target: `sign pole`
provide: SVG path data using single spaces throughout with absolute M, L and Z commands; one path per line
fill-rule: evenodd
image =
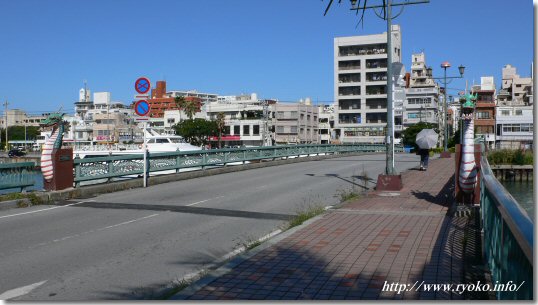
M 146 188 L 147 186 L 147 176 L 148 178 L 147 172 L 148 168 L 147 167 L 147 151 L 146 138 L 146 134 L 147 122 L 144 122 L 143 125 L 143 187 Z
M 146 188 L 148 183 L 149 171 L 147 160 L 148 154 L 146 140 L 147 118 L 149 116 L 150 108 L 151 108 L 149 104 L 145 99 L 150 98 L 148 93 L 151 87 L 151 83 L 148 78 L 144 77 L 139 77 L 135 82 L 135 90 L 140 95 L 135 95 L 136 102 L 134 106 L 134 111 L 139 117 L 136 119 L 139 121 L 143 119 L 146 120 L 142 123 L 143 133 L 143 144 L 142 148 L 143 152 L 143 187 Z

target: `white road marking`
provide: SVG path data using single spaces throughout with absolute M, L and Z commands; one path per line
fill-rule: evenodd
M 206 202 L 212 199 L 207 199 L 205 200 L 204 200 L 196 202 L 186 205 L 187 206 L 191 206 L 201 203 Z
M 46 242 L 38 244 L 34 246 L 29 247 L 29 249 L 47 245 L 49 244 L 58 242 L 88 234 L 112 228 L 142 220 L 160 215 L 158 214 L 154 214 L 147 216 L 120 223 L 118 224 L 112 225 L 105 227 L 92 230 L 80 233 L 53 240 L 52 242 Z
M 42 285 L 46 282 L 46 280 L 40 282 L 10 290 L 7 291 L 1 294 L 0 295 L 0 300 L 6 300 L 10 299 L 27 294 L 28 293 L 34 289 Z
M 153 214 L 151 215 L 136 219 L 124 222 L 114 225 L 109 226 L 102 228 L 96 230 L 99 231 L 107 229 L 116 227 L 127 224 L 141 220 L 157 216 L 160 214 Z
M 89 200 L 85 201 L 82 201 L 70 204 L 59 206 L 38 210 L 21 213 L 14 214 L 2 216 L 0 216 L 0 220 L 1 218 L 5 218 L 23 215 L 35 213 L 45 211 L 61 208 L 69 206 L 73 206 L 82 203 L 96 201 L 94 200 Z
M 211 198 L 204 200 L 196 202 L 189 204 L 185 205 L 187 206 L 191 206 L 202 203 L 215 199 L 222 198 L 226 196 L 219 196 L 217 197 Z

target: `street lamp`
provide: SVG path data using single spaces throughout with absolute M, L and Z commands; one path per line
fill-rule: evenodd
M 447 77 L 447 68 L 451 68 L 451 65 L 447 60 L 440 65 L 444 70 L 444 77 L 433 77 L 433 79 L 443 79 L 444 87 L 443 112 L 444 111 L 443 115 L 444 143 L 444 153 L 445 158 L 447 155 L 446 153 L 448 149 L 447 147 L 448 139 L 448 128 L 447 123 L 448 119 L 447 106 L 447 85 L 454 79 L 464 78 L 463 77 L 465 69 L 465 66 L 461 65 L 458 68 L 460 76 L 453 76 Z M 430 76 L 432 72 L 431 67 L 427 68 L 427 72 Z

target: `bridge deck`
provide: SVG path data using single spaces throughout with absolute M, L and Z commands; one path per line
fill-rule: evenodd
M 337 209 L 235 265 L 230 271 L 220 276 L 210 276 L 203 279 L 204 285 L 196 285 L 173 297 L 181 299 L 274 299 L 462 299 L 470 296 L 449 291 L 429 292 L 425 291 L 426 284 L 454 284 L 454 289 L 457 284 L 469 282 L 469 276 L 464 274 L 465 262 L 464 236 L 470 219 L 447 216 L 449 208 L 453 201 L 453 188 L 454 158 L 432 160 L 428 172 L 411 170 L 403 174 L 404 188 L 399 195 L 373 192 L 362 198 Z

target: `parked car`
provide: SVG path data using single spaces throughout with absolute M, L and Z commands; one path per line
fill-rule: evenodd
M 8 152 L 8 156 L 11 158 L 16 157 L 21 157 L 25 155 L 26 153 L 25 151 L 17 148 L 18 149 L 12 149 Z

